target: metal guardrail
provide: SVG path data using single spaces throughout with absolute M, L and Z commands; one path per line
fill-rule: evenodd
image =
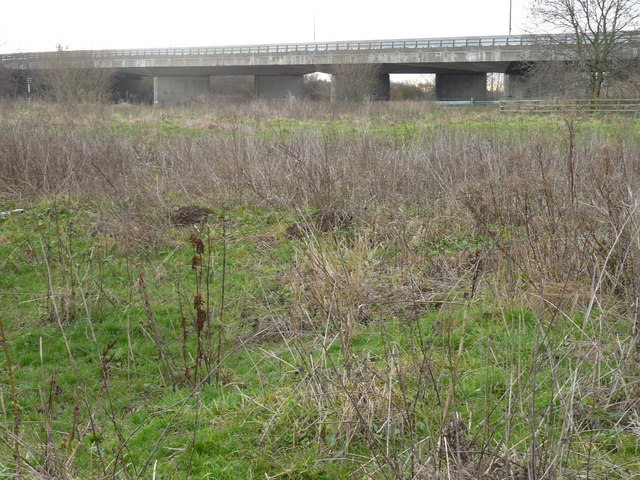
M 306 43 L 227 46 L 213 47 L 136 49 L 126 50 L 97 50 L 65 51 L 65 53 L 80 57 L 100 58 L 178 56 L 207 56 L 304 52 L 306 53 L 321 52 L 403 49 L 417 49 L 471 47 L 498 47 L 534 45 L 543 43 L 570 44 L 575 42 L 575 36 L 568 34 L 550 36 L 546 35 L 484 36 L 479 37 L 410 39 L 388 40 L 350 41 Z M 48 59 L 53 57 L 59 52 L 36 52 L 32 53 L 0 54 L 0 61 L 14 61 Z M 640 42 L 640 33 L 630 32 L 628 36 L 628 40 Z
M 589 113 L 623 113 L 636 114 L 640 113 L 640 99 L 557 99 L 553 100 L 504 100 L 500 101 L 500 112 L 505 113 Z
M 452 106 L 482 105 L 499 105 L 501 102 L 498 100 L 477 100 L 472 99 L 468 100 L 438 100 L 426 102 L 433 105 Z

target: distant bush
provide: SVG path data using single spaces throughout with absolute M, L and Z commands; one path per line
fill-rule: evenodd
M 316 101 L 329 101 L 331 94 L 331 82 L 322 78 L 319 74 L 315 73 L 314 74 L 306 75 L 304 81 L 304 89 L 306 98 Z
M 391 100 L 401 100 L 424 101 L 435 100 L 435 90 L 433 84 L 426 82 L 417 83 L 393 82 L 391 84 Z

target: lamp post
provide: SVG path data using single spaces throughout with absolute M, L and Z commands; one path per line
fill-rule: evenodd
M 509 0 L 509 36 L 511 36 L 512 28 L 512 1 L 514 0 Z

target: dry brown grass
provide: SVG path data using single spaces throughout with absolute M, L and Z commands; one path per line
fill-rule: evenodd
M 570 118 L 559 122 L 560 131 L 549 139 L 549 126 L 517 140 L 506 131 L 503 138 L 466 128 L 421 130 L 407 138 L 392 140 L 367 121 L 381 115 L 396 122 L 419 117 L 418 104 L 396 106 L 360 105 L 356 131 L 330 129 L 287 134 L 278 131 L 280 119 L 343 119 L 346 107 L 297 102 L 272 104 L 259 102 L 238 105 L 222 104 L 202 116 L 232 128 L 231 134 L 195 135 L 187 133 L 163 134 L 163 129 L 122 132 L 113 122 L 152 124 L 165 122 L 165 113 L 119 105 L 103 119 L 81 115 L 70 125 L 60 121 L 54 108 L 46 105 L 26 112 L 12 106 L 0 126 L 0 199 L 16 201 L 47 195 L 110 199 L 111 206 L 99 223 L 101 228 L 129 232 L 143 243 L 152 241 L 178 204 L 200 204 L 203 197 L 214 203 L 246 203 L 337 211 L 371 228 L 370 243 L 401 243 L 405 261 L 414 262 L 424 278 L 457 278 L 473 259 L 469 247 L 441 256 L 425 255 L 430 240 L 455 231 L 458 238 L 483 235 L 491 246 L 482 252 L 483 267 L 497 270 L 509 264 L 521 271 L 518 281 L 537 293 L 544 282 L 555 303 L 587 303 L 592 281 L 601 273 L 598 288 L 636 296 L 639 260 L 634 238 L 638 228 L 636 201 L 640 172 L 640 148 L 623 121 L 616 125 L 617 135 L 582 134 L 577 138 L 577 122 Z M 267 130 L 259 131 L 241 118 L 262 118 Z

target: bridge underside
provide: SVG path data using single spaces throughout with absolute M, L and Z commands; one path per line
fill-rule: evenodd
M 165 67 L 145 68 L 144 74 L 154 77 L 154 104 L 170 106 L 190 98 L 212 92 L 210 78 L 218 76 L 254 75 L 254 93 L 257 98 L 273 99 L 303 97 L 303 76 L 315 72 L 331 74 L 332 78 L 331 101 L 356 100 L 388 100 L 390 96 L 389 74 L 436 74 L 436 96 L 438 100 L 486 100 L 486 74 L 490 72 L 513 72 L 510 77 L 511 95 L 524 91 L 525 87 L 517 73 L 519 69 L 513 62 L 461 63 L 417 64 L 327 65 L 249 66 L 221 66 Z M 140 76 L 140 68 L 121 68 L 119 74 Z
M 125 67 L 116 69 L 123 74 L 154 76 L 203 76 L 226 75 L 304 75 L 317 72 L 333 74 L 345 65 L 366 68 L 374 65 L 379 74 L 430 74 L 463 72 L 490 73 L 490 72 L 503 73 L 513 68 L 514 62 L 463 62 L 443 63 L 412 63 L 390 64 L 346 64 L 280 65 L 260 65 L 256 66 L 246 65 L 158 67 Z
M 153 79 L 153 104 L 160 106 L 171 106 L 196 97 L 216 92 L 215 78 L 230 76 L 250 76 L 254 78 L 254 97 L 270 99 L 295 98 L 304 96 L 303 75 L 319 72 L 331 74 L 331 101 L 390 100 L 389 74 L 436 74 L 436 100 L 483 100 L 487 98 L 486 75 L 490 72 L 505 73 L 505 96 L 528 98 L 528 87 L 522 76 L 523 66 L 516 62 L 482 62 L 416 63 L 282 65 L 264 65 L 252 66 L 244 65 L 157 67 L 125 67 L 116 69 L 119 80 L 119 90 L 126 92 L 121 98 L 128 98 L 131 92 L 136 90 L 142 78 Z

